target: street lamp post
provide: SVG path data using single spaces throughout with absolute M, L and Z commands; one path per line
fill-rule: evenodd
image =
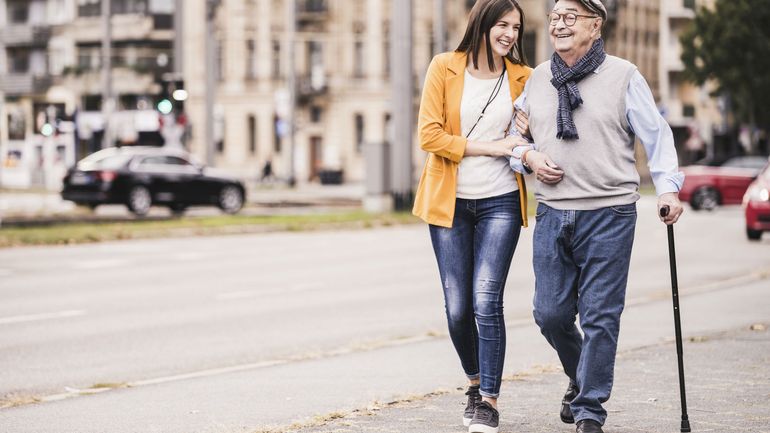
M 433 25 L 434 43 L 435 54 L 446 52 L 446 21 L 445 0 L 434 0 L 434 21 Z
M 111 1 L 101 1 L 101 13 L 103 32 L 102 37 L 102 84 L 103 88 L 102 101 L 102 111 L 104 119 L 104 128 L 103 147 L 112 147 L 113 143 L 112 134 L 110 126 L 110 118 L 114 108 L 111 67 L 112 53 L 111 39 L 112 35 L 111 14 Z
M 296 157 L 295 124 L 296 94 L 295 50 L 294 42 L 296 30 L 296 0 L 286 0 L 285 44 L 287 57 L 286 62 L 286 66 L 288 98 L 288 109 L 286 113 L 286 132 L 289 143 L 289 166 L 288 183 L 290 187 L 294 187 L 296 183 L 295 163 Z
M 215 35 L 215 24 L 216 12 L 221 0 L 206 0 L 206 22 L 205 51 L 206 63 L 205 114 L 206 132 L 205 136 L 206 144 L 206 162 L 208 166 L 213 166 L 215 162 L 214 123 L 214 104 L 216 80 L 215 77 L 216 60 L 215 46 L 216 42 Z
M 413 196 L 412 183 L 413 103 L 413 96 L 414 88 L 413 83 L 412 44 L 412 0 L 392 0 L 391 31 L 392 85 L 392 112 L 394 131 L 391 147 L 392 162 L 391 167 L 392 193 L 396 210 L 406 210 L 411 207 Z

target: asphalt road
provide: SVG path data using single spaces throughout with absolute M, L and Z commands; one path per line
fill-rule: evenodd
M 364 406 L 373 400 L 430 391 L 462 379 L 447 337 L 438 274 L 426 229 L 421 225 L 372 230 L 295 233 L 121 242 L 79 246 L 0 249 L 0 400 L 19 407 L 0 410 L 0 431 L 122 431 L 205 432 L 249 431 L 283 425 L 333 411 Z M 770 317 L 770 235 L 759 244 L 746 241 L 740 208 L 728 208 L 709 213 L 687 212 L 676 228 L 685 332 L 717 331 Z M 670 327 L 670 291 L 665 227 L 655 217 L 654 201 L 646 197 L 639 205 L 639 217 L 621 346 L 629 348 L 662 341 Z M 507 370 L 553 361 L 553 355 L 537 333 L 531 318 L 531 228 L 522 233 L 506 289 L 506 317 L 510 333 Z M 92 396 L 82 394 L 129 385 Z M 526 341 L 527 351 L 519 351 L 518 341 Z M 23 404 L 36 399 L 45 400 L 40 404 Z

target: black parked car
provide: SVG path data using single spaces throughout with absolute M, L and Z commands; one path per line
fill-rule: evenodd
M 175 214 L 181 214 L 188 207 L 194 205 L 216 205 L 229 215 L 238 212 L 243 206 L 245 194 L 244 186 L 238 180 L 212 174 L 209 170 L 190 161 L 189 155 L 184 152 L 155 147 L 131 146 L 132 147 L 109 148 L 96 152 L 80 161 L 74 168 L 70 169 L 64 179 L 62 194 L 63 199 L 93 208 L 102 204 L 124 204 L 136 215 L 145 215 L 153 204 L 168 206 Z

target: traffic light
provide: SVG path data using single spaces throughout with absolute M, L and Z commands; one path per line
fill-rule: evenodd
M 188 93 L 184 88 L 184 82 L 178 74 L 164 74 L 160 82 L 161 90 L 159 97 L 159 101 L 156 106 L 157 109 L 161 114 L 180 113 L 184 112 L 184 101 L 188 98 Z
M 157 105 L 157 110 L 162 114 L 169 114 L 173 111 L 174 105 L 169 99 L 165 98 L 159 101 Z

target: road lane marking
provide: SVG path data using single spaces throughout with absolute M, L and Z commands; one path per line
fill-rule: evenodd
M 394 337 L 381 340 L 352 343 L 346 346 L 330 350 L 289 356 L 285 358 L 199 371 L 126 383 L 126 387 L 112 388 L 79 389 L 67 388 L 67 393 L 45 396 L 35 398 L 35 402 L 50 402 L 107 392 L 116 389 L 121 389 L 175 382 L 184 380 L 200 378 L 286 365 L 298 362 L 324 359 L 400 346 L 423 343 L 429 341 L 449 338 L 446 331 L 430 331 L 425 334 L 405 337 Z M 735 276 L 715 282 L 703 284 L 693 287 L 680 295 L 684 297 L 695 296 L 711 292 L 745 286 L 755 282 L 770 279 L 770 269 L 763 269 L 747 273 L 748 275 Z M 534 321 L 531 317 L 518 317 L 507 320 L 506 328 L 511 329 L 532 326 Z M 639 298 L 633 302 L 633 306 L 667 301 L 655 296 L 644 298 Z M 640 348 L 629 348 L 622 352 L 631 352 Z M 665 340 L 659 344 L 668 344 L 669 342 Z M 24 406 L 35 403 L 27 403 L 19 406 Z M 257 293 L 253 291 L 241 293 Z
M 102 259 L 98 260 L 89 260 L 76 262 L 72 263 L 71 267 L 75 269 L 84 270 L 91 270 L 102 269 L 115 268 L 128 265 L 130 263 L 128 260 L 120 259 Z
M 304 283 L 302 284 L 298 284 L 284 288 L 275 288 L 264 290 L 248 290 L 222 293 L 215 296 L 216 301 L 223 301 L 238 300 L 265 296 L 269 296 L 289 294 L 321 289 L 328 287 L 322 283 Z
M 76 317 L 81 316 L 86 314 L 86 311 L 82 310 L 70 310 L 58 312 L 25 315 L 0 318 L 0 325 L 21 323 L 38 321 L 53 320 Z

